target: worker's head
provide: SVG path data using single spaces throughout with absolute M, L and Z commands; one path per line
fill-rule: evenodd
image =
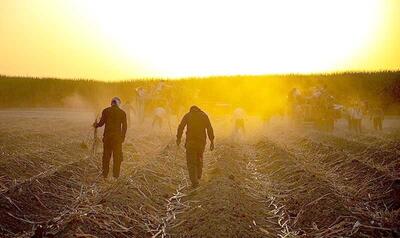
M 111 104 L 112 105 L 114 105 L 119 107 L 121 103 L 121 101 L 119 97 L 114 97 L 113 99 L 112 97 Z
M 190 107 L 190 112 L 201 111 L 200 108 L 195 105 L 194 105 Z

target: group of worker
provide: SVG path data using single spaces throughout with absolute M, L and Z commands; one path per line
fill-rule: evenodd
M 334 97 L 328 93 L 325 85 L 320 87 L 312 87 L 308 93 L 302 94 L 299 89 L 295 88 L 291 90 L 288 96 L 288 114 L 292 121 L 298 124 L 300 121 L 305 122 L 313 122 L 316 128 L 329 132 L 333 132 L 335 121 L 343 117 L 347 120 L 348 128 L 351 131 L 357 133 L 361 133 L 363 128 L 362 123 L 365 115 L 370 115 L 374 130 L 382 130 L 382 126 L 384 118 L 384 113 L 382 108 L 377 105 L 370 107 L 364 102 L 354 102 L 346 107 L 337 103 Z
M 140 111 L 144 108 L 142 107 L 136 107 L 136 108 L 129 102 L 131 101 L 127 101 L 126 103 L 121 106 L 121 108 L 126 114 L 128 127 L 131 125 L 132 121 L 132 114 L 134 115 L 139 123 L 143 123 L 144 121 L 144 112 Z M 167 111 L 164 107 L 156 107 L 153 112 L 153 116 L 152 127 L 154 129 L 161 129 L 163 125 L 165 120 L 167 120 L 168 116 Z
M 186 139 L 185 144 L 187 165 L 191 182 L 193 187 L 197 187 L 202 176 L 203 158 L 203 154 L 205 149 L 207 135 L 210 141 L 210 150 L 214 150 L 214 132 L 209 118 L 206 113 L 196 106 L 192 106 L 189 111 L 183 117 L 177 129 L 176 140 L 177 145 L 180 145 L 183 132 L 186 127 Z M 111 157 L 113 157 L 113 177 L 118 179 L 120 172 L 120 167 L 123 159 L 122 144 L 124 142 L 128 125 L 130 122 L 130 115 L 133 108 L 128 102 L 121 107 L 121 101 L 118 97 L 114 97 L 111 101 L 111 106 L 103 110 L 100 120 L 92 125 L 96 128 L 105 126 L 103 138 L 102 176 L 107 180 Z M 362 131 L 363 108 L 360 103 L 355 103 L 346 109 L 342 108 L 348 122 L 349 129 L 358 133 Z M 232 118 L 234 127 L 231 138 L 236 139 L 245 133 L 245 110 L 241 108 L 236 108 L 233 113 Z M 373 124 L 375 130 L 382 130 L 382 125 L 384 114 L 382 109 L 378 107 L 373 107 L 368 111 L 371 116 Z M 157 127 L 161 129 L 163 122 L 167 116 L 167 111 L 161 107 L 157 107 L 154 111 L 152 126 Z M 292 101 L 298 100 L 298 90 L 292 92 L 293 96 Z
M 191 182 L 193 187 L 197 187 L 202 176 L 203 158 L 203 154 L 205 149 L 207 135 L 210 141 L 210 150 L 214 150 L 214 131 L 208 116 L 198 106 L 191 106 L 189 112 L 184 115 L 177 129 L 176 142 L 178 146 L 180 145 L 183 132 L 186 127 L 186 139 L 185 144 L 187 165 Z M 121 164 L 123 160 L 122 145 L 125 140 L 127 129 L 127 114 L 121 107 L 121 101 L 118 97 L 114 97 L 111 101 L 111 106 L 103 110 L 99 122 L 95 122 L 92 126 L 96 128 L 105 126 L 103 136 L 102 177 L 107 180 L 109 172 L 109 168 L 111 157 L 113 157 L 113 178 L 116 179 L 119 177 Z M 153 123 L 162 123 L 153 121 Z
M 368 107 L 364 104 L 360 102 L 356 103 L 354 103 L 345 110 L 344 113 L 347 120 L 348 128 L 351 131 L 353 131 L 357 133 L 361 133 L 362 131 L 362 122 L 366 114 L 370 117 L 374 130 L 381 131 L 382 131 L 383 128 L 384 112 L 382 108 L 378 106 Z
M 295 124 L 304 123 L 314 123 L 315 127 L 324 131 L 331 132 L 334 128 L 334 123 L 337 109 L 332 96 L 328 94 L 326 89 L 323 85 L 322 87 L 313 87 L 311 88 L 303 94 L 299 89 L 295 88 L 290 91 L 288 97 L 288 114 L 291 119 Z

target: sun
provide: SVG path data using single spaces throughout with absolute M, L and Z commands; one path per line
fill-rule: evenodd
M 242 74 L 284 73 L 298 72 L 303 73 L 339 70 L 360 53 L 371 47 L 382 23 L 382 0 L 310 0 L 296 1 L 288 0 L 272 1 L 262 0 L 236 1 L 224 0 L 182 1 L 178 0 L 166 1 L 84 1 L 76 0 L 69 3 L 88 25 L 94 29 L 93 39 L 102 39 L 115 57 L 124 65 L 139 64 L 151 71 L 153 75 L 167 77 Z

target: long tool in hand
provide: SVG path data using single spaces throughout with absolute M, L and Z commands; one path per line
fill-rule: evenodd
M 93 137 L 93 141 L 91 153 L 91 157 L 94 158 L 96 154 L 98 142 L 99 142 L 99 139 L 97 135 L 97 126 L 94 126 Z M 94 125 L 97 125 L 98 121 L 98 114 L 95 119 Z

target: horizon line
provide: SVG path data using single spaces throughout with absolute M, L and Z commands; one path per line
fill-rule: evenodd
M 388 70 L 350 70 L 330 72 L 300 73 L 302 72 L 281 73 L 251 74 L 218 75 L 196 76 L 172 77 L 163 77 L 159 76 L 147 77 L 143 77 L 120 79 L 104 79 L 86 78 L 82 78 L 78 77 L 76 78 L 45 76 L 14 75 L 8 75 L 0 73 L 0 78 L 8 78 L 31 79 L 51 79 L 55 80 L 76 81 L 76 80 L 91 81 L 108 82 L 106 83 L 115 82 L 143 81 L 150 81 L 169 80 L 173 81 L 178 80 L 189 80 L 198 79 L 198 80 L 214 78 L 227 78 L 250 77 L 269 77 L 276 76 L 280 77 L 297 76 L 327 76 L 334 75 L 357 74 L 368 74 L 391 73 L 400 73 L 400 68 L 393 70 L 394 69 Z

